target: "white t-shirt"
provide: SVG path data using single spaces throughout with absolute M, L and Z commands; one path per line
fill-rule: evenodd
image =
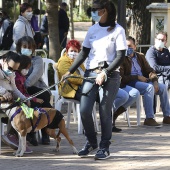
M 86 65 L 86 69 L 93 69 L 97 67 L 98 67 L 98 63 L 102 61 L 106 61 L 108 65 L 113 62 L 114 59 L 116 55 L 116 51 L 121 50 L 125 50 L 127 49 L 125 33 L 124 29 L 118 24 L 116 24 L 115 28 L 109 32 L 107 31 L 108 27 L 101 27 L 98 22 L 97 24 L 94 25 L 90 27 L 88 31 L 84 41 L 83 44 L 84 47 L 89 48 L 91 49 L 89 55 L 87 59 Z

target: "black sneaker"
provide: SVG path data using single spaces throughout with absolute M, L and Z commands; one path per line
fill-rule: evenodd
M 42 145 L 50 145 L 50 139 L 48 135 L 44 135 L 46 136 L 42 136 Z
M 103 148 L 104 149 L 99 149 L 96 154 L 94 158 L 96 160 L 102 160 L 106 159 L 110 157 L 110 154 L 109 149 Z
M 26 140 L 31 144 L 34 146 L 38 146 L 38 142 L 36 138 L 36 136 L 34 132 L 32 133 L 33 132 L 29 133 L 28 133 L 26 137 Z
M 98 146 L 97 144 L 93 145 L 93 146 L 88 142 L 87 142 L 83 149 L 78 152 L 78 156 L 83 157 L 87 157 L 88 155 L 96 150 L 97 150 Z
M 123 130 L 114 126 L 112 128 L 112 132 L 118 133 L 122 131 Z

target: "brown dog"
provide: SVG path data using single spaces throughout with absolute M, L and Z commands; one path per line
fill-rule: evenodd
M 23 156 L 24 153 L 26 149 L 26 137 L 27 133 L 29 133 L 36 124 L 37 124 L 35 131 L 39 130 L 47 126 L 47 133 L 50 137 L 54 138 L 57 142 L 56 149 L 56 151 L 59 151 L 60 142 L 61 140 L 60 133 L 62 133 L 66 138 L 72 147 L 74 155 L 75 154 L 79 153 L 78 152 L 74 145 L 72 140 L 71 140 L 65 127 L 65 122 L 61 113 L 58 111 L 52 108 L 43 108 L 44 111 L 46 111 L 46 113 L 42 112 L 42 110 L 34 110 L 34 115 L 31 123 L 30 119 L 26 118 L 26 116 L 20 107 L 14 107 L 14 108 L 6 110 L 6 113 L 9 118 L 14 129 L 18 132 L 19 136 L 19 144 L 18 149 L 14 154 L 14 155 L 19 157 Z M 52 128 L 57 128 L 55 127 L 51 127 L 55 125 L 56 126 L 55 120 L 53 119 L 57 119 L 57 125 L 59 129 L 59 131 L 57 135 L 56 136 L 55 129 Z M 41 115 L 41 119 L 40 119 L 38 118 L 40 113 Z M 39 119 L 38 125 L 37 122 L 38 119 Z M 16 112 L 16 111 L 18 111 L 17 115 Z M 7 107 L 7 106 L 8 105 L 4 106 Z M 59 120 L 58 118 L 59 116 Z

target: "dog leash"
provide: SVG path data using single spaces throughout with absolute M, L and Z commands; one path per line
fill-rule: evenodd
M 67 76 L 63 79 L 56 83 L 48 87 L 47 87 L 44 89 L 38 92 L 23 100 L 19 100 L 13 101 L 15 102 L 6 108 L 0 108 L 0 110 L 4 110 L 3 111 L 11 109 L 16 106 L 20 106 L 22 102 L 23 103 L 29 101 L 35 97 L 41 94 L 55 86 L 59 84 L 63 81 L 64 81 L 69 78 L 79 78 L 87 80 L 91 80 L 97 78 L 95 77 L 88 77 L 76 76 L 71 75 Z
M 62 81 L 64 81 L 69 78 L 79 78 L 83 79 L 88 80 L 96 79 L 96 77 L 88 77 L 76 76 L 70 75 L 68 76 L 67 76 L 63 79 L 56 83 L 48 87 L 47 87 L 44 89 L 34 94 L 22 101 L 22 102 L 26 102 L 41 94 L 48 90 L 49 90 L 55 86 L 59 84 L 61 84 Z

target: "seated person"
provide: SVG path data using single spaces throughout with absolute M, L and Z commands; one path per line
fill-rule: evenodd
M 18 70 L 18 69 L 20 65 L 20 55 L 11 51 L 10 51 L 0 57 L 0 96 L 2 96 L 8 101 L 13 101 L 11 100 L 21 98 L 19 99 L 23 100 L 27 98 L 17 89 L 15 82 L 15 71 Z M 11 122 L 7 120 L 6 123 L 8 122 L 8 125 L 7 134 L 2 136 L 2 141 L 14 149 L 17 149 L 18 147 L 18 138 L 17 140 L 18 135 L 16 131 L 12 128 L 11 123 Z M 27 147 L 25 154 L 26 153 L 32 153 L 32 151 Z M 28 104 L 29 106 L 29 103 Z
M 41 57 L 39 56 L 35 56 L 33 55 L 35 51 L 36 45 L 34 39 L 28 36 L 23 36 L 25 37 L 20 38 L 17 43 L 16 49 L 19 54 L 25 55 L 31 58 L 31 60 L 32 64 L 26 77 L 25 86 L 25 87 L 27 90 L 28 94 L 32 95 L 46 88 L 47 86 L 42 79 L 43 71 L 43 61 Z M 50 90 L 48 91 L 46 91 L 36 97 L 43 100 L 42 107 L 46 107 L 51 108 L 50 100 L 51 94 Z M 46 133 L 46 131 L 44 127 L 41 131 L 42 131 L 42 144 L 48 145 L 50 142 L 49 136 Z M 34 138 L 33 134 L 30 138 Z M 28 139 L 28 134 L 27 137 Z
M 28 56 L 22 55 L 21 56 L 21 60 L 20 65 L 18 69 L 15 73 L 16 74 L 15 81 L 17 87 L 20 92 L 27 97 L 29 97 L 30 96 L 27 91 L 24 84 L 26 80 L 26 75 L 27 75 L 29 70 L 31 66 L 31 60 Z M 37 146 L 38 144 L 36 137 L 36 132 L 32 132 L 28 133 L 27 137 L 27 141 L 29 141 L 32 145 Z M 41 105 L 43 102 L 43 100 L 38 98 L 34 98 L 29 102 L 31 102 L 31 106 L 32 108 L 37 107 L 42 107 Z
M 158 124 L 154 118 L 154 114 L 153 105 L 154 94 L 159 95 L 160 97 L 161 104 L 164 118 L 163 119 L 163 123 L 166 124 L 170 124 L 170 107 L 168 98 L 168 94 L 166 88 L 167 87 L 163 84 L 158 83 L 158 79 L 156 74 L 153 68 L 150 67 L 145 58 L 143 54 L 134 51 L 136 50 L 135 39 L 130 36 L 129 36 L 126 41 L 128 46 L 127 55 L 124 60 L 120 67 L 120 74 L 122 78 L 121 81 L 121 85 L 123 86 L 128 85 L 133 87 L 137 89 L 144 98 L 144 106 L 146 117 L 145 122 L 144 120 L 144 125 L 151 126 L 160 126 L 160 124 Z
M 123 131 L 115 126 L 115 122 L 118 116 L 127 110 L 127 108 L 133 104 L 137 100 L 140 95 L 139 91 L 136 89 L 130 86 L 126 85 L 127 86 L 123 88 L 119 88 L 118 92 L 115 99 L 113 103 L 113 123 L 112 132 L 118 132 Z
M 154 69 L 157 74 L 158 78 L 158 82 L 166 85 L 167 89 L 170 88 L 170 55 L 169 51 L 166 47 L 167 39 L 167 33 L 165 32 L 158 32 L 160 33 L 156 34 L 155 41 L 155 45 L 150 47 L 147 51 L 146 55 L 146 59 L 152 68 Z
M 31 60 L 28 56 L 22 55 L 21 56 L 21 60 L 20 65 L 18 69 L 15 73 L 16 74 L 15 81 L 16 85 L 18 89 L 23 94 L 27 97 L 29 97 L 30 96 L 27 91 L 24 84 L 26 80 L 26 76 L 28 73 L 31 66 Z M 36 108 L 38 104 L 40 106 L 43 102 L 43 100 L 38 98 L 33 98 L 31 101 L 31 105 L 32 105 L 34 106 L 30 106 L 34 108 L 35 106 Z
M 57 63 L 54 66 L 58 71 L 59 80 L 61 80 L 62 77 L 68 70 L 73 63 L 75 58 L 77 57 L 79 52 L 80 52 L 81 45 L 80 45 L 79 41 L 75 40 L 71 40 L 67 43 L 66 47 L 66 51 L 63 56 L 61 56 Z M 65 81 L 67 82 L 62 82 L 60 86 L 59 87 L 59 91 L 60 95 L 66 98 L 73 98 L 77 100 L 80 100 L 81 94 L 81 85 L 83 81 L 83 79 L 75 78 L 70 78 Z M 82 75 L 83 77 L 85 69 L 85 68 L 83 64 L 73 73 L 74 76 L 78 76 Z

